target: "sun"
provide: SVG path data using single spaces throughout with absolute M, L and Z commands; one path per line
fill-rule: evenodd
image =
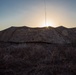
M 48 20 L 48 21 L 42 23 L 41 27 L 55 27 L 55 24 L 51 21 Z

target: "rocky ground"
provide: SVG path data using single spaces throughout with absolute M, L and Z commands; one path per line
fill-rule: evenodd
M 0 75 L 76 75 L 76 47 L 71 45 L 63 45 L 55 44 L 39 43 L 26 43 L 16 44 L 12 43 L 14 44 L 8 43 L 0 43 Z
M 1 31 L 0 32 L 0 75 L 76 75 L 76 28 L 71 28 L 69 29 L 64 27 L 50 28 L 52 27 L 46 28 L 36 28 L 20 27 L 12 27 L 5 30 Z

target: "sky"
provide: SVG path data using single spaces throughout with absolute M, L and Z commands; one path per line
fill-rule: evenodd
M 74 27 L 76 27 L 76 0 L 45 0 L 46 2 L 46 25 L 45 22 L 45 7 L 44 0 L 0 0 L 0 30 L 5 29 L 12 26 L 21 26 L 36 27 L 51 26 L 55 27 L 60 26 L 61 26 L 61 25 L 69 28 Z

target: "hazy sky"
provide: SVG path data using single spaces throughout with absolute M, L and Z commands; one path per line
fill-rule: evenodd
M 0 29 L 4 29 L 9 27 L 12 26 L 25 26 L 38 27 L 43 26 L 43 25 L 45 22 L 45 15 L 44 4 L 44 0 L 0 0 Z M 47 23 L 52 26 L 57 26 L 62 25 L 66 27 L 76 27 L 76 0 L 46 0 L 46 5 L 47 17 L 46 15 L 47 19 Z

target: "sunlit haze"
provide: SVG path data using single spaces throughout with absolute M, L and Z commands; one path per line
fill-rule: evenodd
M 53 22 L 49 19 L 49 21 L 48 19 L 45 23 L 44 20 L 40 27 L 47 27 L 51 26 L 52 27 L 56 27 L 55 23 Z
M 46 27 L 50 26 L 55 27 L 62 25 L 66 27 L 76 27 L 76 0 L 46 0 L 46 24 L 45 21 L 45 11 L 44 0 L 0 0 L 0 30 L 13 26 L 21 26 L 36 27 L 42 27 L 46 26 Z

